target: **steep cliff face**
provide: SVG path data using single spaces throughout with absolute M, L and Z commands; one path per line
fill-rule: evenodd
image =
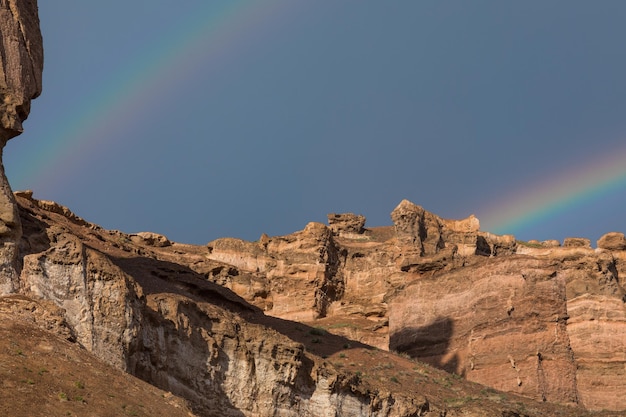
M 593 409 L 625 409 L 624 386 L 626 323 L 625 292 L 619 281 L 616 266 L 624 254 L 581 248 L 533 249 L 533 256 L 525 255 L 490 259 L 476 265 L 418 280 L 393 299 L 390 305 L 390 347 L 462 375 L 468 379 L 506 391 L 515 392 L 540 400 L 577 404 Z
M 390 243 L 376 243 L 394 235 L 389 228 L 370 235 L 366 242 L 340 236 L 323 225 L 311 224 L 302 232 L 282 238 L 264 238 L 258 243 L 231 241 L 214 242 L 205 247 L 171 243 L 163 236 L 145 233 L 133 235 L 103 229 L 80 218 L 56 203 L 34 200 L 30 193 L 17 193 L 24 233 L 19 245 L 22 269 L 18 289 L 25 303 L 44 303 L 55 314 L 39 320 L 39 325 L 77 343 L 110 364 L 189 401 L 195 414 L 201 416 L 445 416 L 531 416 L 556 415 L 564 409 L 549 403 L 539 403 L 466 382 L 443 371 L 360 343 L 317 327 L 270 316 L 224 286 L 211 282 L 219 276 L 265 308 L 274 288 L 259 298 L 260 288 L 273 280 L 266 277 L 272 267 L 279 271 L 296 271 L 292 279 L 301 300 L 306 301 L 305 309 L 318 316 L 317 324 L 337 316 L 359 318 L 371 324 L 386 320 L 386 303 L 381 294 L 393 287 L 398 292 L 404 284 L 386 280 L 372 297 L 370 285 L 354 285 L 366 277 L 367 265 L 358 263 L 366 259 L 383 264 L 377 274 L 393 267 L 401 275 L 402 260 L 391 257 L 381 249 L 394 246 Z M 318 305 L 317 293 L 331 287 L 341 289 L 325 307 Z M 581 408 L 566 410 L 569 416 L 587 415 Z M 281 291 L 289 292 L 290 280 L 283 276 Z M 214 259 L 217 254 L 232 263 L 228 268 Z M 376 308 L 363 306 L 373 297 L 380 301 Z M 351 327 L 326 326 L 332 331 L 355 330 Z M 373 330 L 365 328 L 360 334 L 370 338 Z M 245 274 L 258 280 L 237 280 Z M 241 272 L 248 267 L 256 274 Z M 374 310 L 376 319 L 368 319 Z
M 303 321 L 380 348 L 400 351 L 476 382 L 536 399 L 597 409 L 626 409 L 626 402 L 619 393 L 624 387 L 626 322 L 624 274 L 626 254 L 623 233 L 609 233 L 598 242 L 599 249 L 593 250 L 588 239 L 570 238 L 562 246 L 557 242 L 517 242 L 513 236 L 499 236 L 480 231 L 478 221 L 473 215 L 463 220 L 444 220 L 407 201 L 402 201 L 392 213 L 393 227 L 367 229 L 359 215 L 329 215 L 330 227 L 311 223 L 303 231 L 282 237 L 265 237 L 255 243 L 223 238 L 209 244 L 208 259 L 193 264 L 192 268 L 209 279 L 231 289 L 270 315 Z M 335 289 L 328 294 L 321 290 L 328 287 Z
M 588 415 L 583 408 L 625 410 L 626 366 L 626 238 L 618 232 L 605 235 L 594 251 L 586 239 L 568 239 L 561 248 L 558 242 L 520 244 L 511 236 L 498 236 L 480 231 L 478 219 L 445 220 L 406 200 L 392 211 L 393 226 L 367 229 L 363 215 L 330 214 L 328 226 L 314 222 L 288 236 L 262 236 L 258 243 L 222 238 L 202 247 L 174 243 L 156 233 L 123 234 L 90 224 L 54 202 L 33 200 L 31 192 L 12 194 L 0 160 L 0 312 L 5 336 L 34 335 L 41 343 L 30 341 L 33 352 L 50 342 L 51 332 L 76 344 L 57 348 L 68 357 L 88 357 L 75 352 L 78 346 L 110 365 L 187 399 L 198 416 L 499 416 Z M 30 111 L 30 101 L 41 93 L 43 53 L 35 0 L 0 0 L 0 149 L 21 131 Z M 159 410 L 150 415 L 189 415 L 182 402 L 165 402 L 174 408 Z M 436 368 L 387 352 L 392 349 L 431 364 Z M 24 415 L 35 415 L 24 401 L 18 404 Z M 461 376 L 483 385 L 466 383 Z
M 186 266 L 158 259 L 151 246 L 135 245 L 131 236 L 105 231 L 78 218 L 54 203 L 32 200 L 29 194 L 20 194 L 25 234 L 20 244 L 23 262 L 19 290 L 30 298 L 49 300 L 61 310 L 71 338 L 106 362 L 189 400 L 198 414 L 204 416 L 310 416 L 353 415 L 390 416 L 423 415 L 431 408 L 427 400 L 419 397 L 384 394 L 362 389 L 353 377 L 341 373 L 321 358 L 308 352 L 303 343 L 289 336 L 289 322 L 273 321 L 233 293 L 206 280 Z M 300 336 L 306 338 L 315 333 L 311 328 Z
M 553 415 L 544 407 L 477 386 L 466 387 L 461 379 L 360 344 L 372 342 L 385 350 L 396 350 L 489 387 L 539 400 L 551 408 L 553 403 L 570 405 L 569 415 L 584 415 L 584 408 L 623 410 L 624 328 L 623 251 L 595 250 L 585 246 L 517 245 L 510 238 L 487 235 L 477 230 L 476 220 L 448 221 L 429 215 L 443 244 L 437 250 L 415 253 L 415 239 L 407 247 L 397 239 L 394 228 L 365 229 L 358 234 L 311 223 L 304 230 L 285 237 L 264 237 L 255 243 L 223 238 L 204 247 L 176 244 L 157 234 L 126 235 L 90 224 L 56 203 L 33 200 L 31 193 L 18 193 L 24 233 L 19 245 L 22 264 L 19 291 L 28 298 L 52 301 L 63 317 L 63 326 L 45 324 L 48 328 L 68 337 L 110 364 L 190 401 L 196 413 L 203 416 L 448 415 Z M 283 319 L 293 311 L 315 328 Z M 319 294 L 330 287 L 334 292 L 321 303 Z M 525 413 L 516 413 L 513 403 L 524 403 Z M 429 230 L 419 225 L 414 230 Z
M 14 292 L 18 286 L 17 277 L 19 273 L 19 266 L 16 262 L 17 256 L 16 244 L 22 233 L 16 204 L 2 164 L 2 150 L 9 139 L 20 134 L 23 130 L 22 123 L 28 116 L 30 109 L 30 101 L 42 93 L 43 45 L 39 25 L 37 4 L 35 0 L 0 0 L 0 294 Z

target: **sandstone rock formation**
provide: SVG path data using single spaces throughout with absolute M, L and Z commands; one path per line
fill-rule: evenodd
M 499 236 L 480 231 L 478 220 L 472 216 L 464 220 L 445 220 L 405 200 L 392 213 L 394 228 L 364 228 L 361 234 L 338 235 L 319 224 L 311 224 L 303 231 L 284 237 L 267 238 L 263 245 L 224 238 L 210 243 L 209 263 L 196 263 L 193 268 L 215 282 L 226 286 L 271 315 L 325 326 L 335 332 L 384 349 L 397 350 L 477 382 L 537 399 L 598 409 L 625 409 L 626 404 L 618 392 L 624 388 L 621 380 L 626 359 L 623 355 L 626 319 L 623 252 L 619 250 L 624 235 L 611 233 L 601 240 L 602 253 L 591 249 L 588 239 L 570 238 L 562 246 L 556 241 L 518 243 L 513 236 Z M 328 294 L 321 288 L 334 288 Z M 597 345 L 597 350 L 590 348 L 590 343 Z
M 22 123 L 28 116 L 30 109 L 30 101 L 41 94 L 43 62 L 43 44 L 39 27 L 37 4 L 35 0 L 0 0 L 0 293 L 9 293 L 16 290 L 18 270 L 16 244 L 21 234 L 21 230 L 16 203 L 5 175 L 1 157 L 4 146 L 9 139 L 20 134 L 23 130 Z
M 516 392 L 542 400 L 579 404 L 592 409 L 625 409 L 626 403 L 622 395 L 626 345 L 624 332 L 626 321 L 625 292 L 618 273 L 623 255 L 596 252 L 591 249 L 576 248 L 538 249 L 532 257 L 494 258 L 476 265 L 415 282 L 390 304 L 391 348 L 409 352 L 413 356 L 463 375 L 472 380 L 507 391 Z
M 17 193 L 24 233 L 19 245 L 22 268 L 19 284 L 23 306 L 44 304 L 46 312 L 35 323 L 72 341 L 108 363 L 188 400 L 196 416 L 205 416 L 523 416 L 557 415 L 564 412 L 562 406 L 534 401 L 466 382 L 461 378 L 385 351 L 389 346 L 387 319 L 392 320 L 391 342 L 396 343 L 395 311 L 408 314 L 401 300 L 418 283 L 430 282 L 435 272 L 462 277 L 448 290 L 462 289 L 472 281 L 448 264 L 421 274 L 401 271 L 402 250 L 391 227 L 367 229 L 357 238 L 340 238 L 324 225 L 312 222 L 303 231 L 281 237 L 267 237 L 256 243 L 224 238 L 199 247 L 172 242 L 165 246 L 116 231 L 105 230 L 79 218 L 61 206 L 33 199 L 31 193 Z M 542 261 L 528 259 L 527 276 L 545 297 L 552 309 L 526 313 L 520 301 L 514 298 L 509 310 L 527 332 L 517 334 L 518 345 L 556 334 L 552 344 L 539 352 L 548 388 L 558 385 L 562 398 L 549 391 L 548 401 L 574 402 L 569 396 L 575 375 L 563 340 L 567 338 L 563 306 L 556 302 L 566 296 L 562 291 L 552 292 L 551 278 L 535 271 Z M 455 318 L 443 318 L 422 335 L 428 340 L 436 336 L 453 348 L 457 346 Z M 492 358 L 475 353 L 476 369 L 489 375 L 502 371 L 497 349 Z M 505 366 L 516 366 L 522 381 L 532 386 L 525 367 L 527 360 L 513 353 Z M 290 316 L 290 308 L 317 327 L 266 315 L 254 303 L 276 315 Z M 496 277 L 488 265 L 460 259 L 457 252 L 449 262 L 462 269 L 464 261 Z M 482 327 L 479 317 L 499 317 L 498 303 L 466 325 Z M 378 342 L 385 350 L 374 349 L 353 338 Z M 580 407 L 565 410 L 568 415 L 583 416 L 587 413 Z M 506 288 L 518 289 L 525 284 L 515 276 Z M 444 368 L 465 363 L 460 353 L 454 353 L 460 360 L 446 362 Z M 541 321 L 545 313 L 556 320 L 545 328 Z M 415 355 L 415 346 L 410 343 L 397 347 Z M 497 345 L 477 344 L 477 352 L 485 352 Z M 473 256 L 496 263 L 498 257 Z M 609 366 L 606 374 L 615 375 L 615 387 L 620 380 Z M 352 340 L 330 332 L 353 334 Z M 321 292 L 333 294 L 328 299 L 318 296 Z M 285 293 L 298 294 L 294 302 Z M 510 291 L 498 295 L 508 300 Z M 569 370 L 565 377 L 554 372 Z M 415 341 L 415 334 L 407 334 L 408 339 Z M 441 301 L 455 296 L 441 295 Z M 501 275 L 509 273 L 503 265 Z
M 584 238 L 565 238 L 564 241 L 563 246 L 566 247 L 579 247 L 590 248 L 591 244 L 590 239 Z
M 600 249 L 605 249 L 611 251 L 622 251 L 626 250 L 626 238 L 623 233 L 613 232 L 603 235 L 597 242 L 597 247 Z
M 43 45 L 39 25 L 37 6 L 36 0 L 0 0 L 0 32 L 2 36 L 0 47 L 0 93 L 3 99 L 0 103 L 0 138 L 3 147 L 6 140 L 18 135 L 23 131 L 22 122 L 27 118 L 30 111 L 30 101 L 40 95 L 42 87 L 43 53 Z
M 328 215 L 328 220 L 329 226 L 333 233 L 338 235 L 347 234 L 362 234 L 366 220 L 364 216 L 351 213 L 345 213 L 339 214 L 333 213 Z
M 556 242 L 517 242 L 513 236 L 500 236 L 480 231 L 477 217 L 448 221 L 404 199 L 391 213 L 393 226 L 365 228 L 365 217 L 348 213 L 329 215 L 329 225 L 310 223 L 302 230 L 286 236 L 262 236 L 258 243 L 226 238 L 201 246 L 179 244 L 151 231 L 132 234 L 106 230 L 79 217 L 57 202 L 34 200 L 31 192 L 12 193 L 0 163 L 0 332 L 3 343 L 0 366 L 11 377 L 2 381 L 0 411 L 7 415 L 7 402 L 13 401 L 12 415 L 55 415 L 54 403 L 42 399 L 37 410 L 4 394 L 15 387 L 17 373 L 5 353 L 19 345 L 18 357 L 27 357 L 15 337 L 22 334 L 33 358 L 47 349 L 80 361 L 77 372 L 111 373 L 105 363 L 188 400 L 191 410 L 170 395 L 149 390 L 112 379 L 117 390 L 132 389 L 154 399 L 143 415 L 252 416 L 362 416 L 409 417 L 589 415 L 585 409 L 626 410 L 626 305 L 626 246 L 623 233 L 605 234 L 594 251 L 586 238 L 567 239 L 562 247 Z M 35 0 L 0 0 L 0 147 L 21 132 L 33 98 L 41 92 L 42 48 Z M 23 360 L 22 371 L 30 371 Z

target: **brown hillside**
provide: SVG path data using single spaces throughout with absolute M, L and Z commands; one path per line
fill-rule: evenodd
M 63 334 L 62 319 L 56 315 L 59 311 L 49 311 L 50 307 L 44 302 L 33 301 L 21 296 L 0 297 L 0 368 L 2 377 L 0 393 L 0 415 L 15 417 L 100 416 L 140 416 L 187 417 L 193 415 L 183 400 L 108 365 L 77 345 L 41 328 L 48 326 Z

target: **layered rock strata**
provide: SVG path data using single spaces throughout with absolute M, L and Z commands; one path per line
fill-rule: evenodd
M 625 409 L 626 404 L 617 393 L 622 389 L 626 328 L 623 234 L 611 233 L 598 240 L 598 250 L 592 249 L 588 238 L 567 238 L 562 247 L 557 241 L 519 242 L 512 236 L 500 236 L 480 231 L 478 220 L 473 215 L 463 220 L 444 220 L 405 199 L 392 213 L 393 227 L 372 228 L 346 234 L 340 225 L 353 220 L 355 215 L 329 215 L 329 227 L 310 223 L 304 231 L 281 237 L 264 237 L 260 242 L 252 243 L 230 239 L 220 239 L 209 244 L 210 252 L 206 261 L 194 264 L 194 268 L 209 279 L 226 286 L 273 316 L 307 321 L 380 348 L 401 351 L 477 382 L 537 399 L 598 409 Z M 328 296 L 320 290 L 326 285 L 335 289 Z
M 379 323 L 387 317 L 384 296 L 371 319 L 371 306 L 360 305 L 372 288 L 352 284 L 366 277 L 367 264 L 356 265 L 368 258 L 403 275 L 398 262 L 380 249 L 394 246 L 389 229 L 367 232 L 368 242 L 343 241 L 322 224 L 311 224 L 302 232 L 282 238 L 263 238 L 260 242 L 244 243 L 234 240 L 201 247 L 174 243 L 157 234 L 129 234 L 105 230 L 76 216 L 66 208 L 51 202 L 34 200 L 31 193 L 18 193 L 24 233 L 19 245 L 22 264 L 19 289 L 25 300 L 45 300 L 62 320 L 42 321 L 43 326 L 77 343 L 100 358 L 159 387 L 187 399 L 198 416 L 453 416 L 550 415 L 561 409 L 497 393 L 446 373 L 330 333 L 323 329 L 264 315 L 260 309 L 198 271 L 213 265 L 212 274 L 233 279 L 243 275 L 242 268 L 253 268 L 258 279 L 274 268 L 287 268 L 303 261 L 302 270 L 312 271 L 308 295 L 320 323 L 338 316 Z M 329 277 L 350 277 L 325 310 L 315 303 L 315 295 Z M 214 257 L 217 253 L 235 264 L 217 273 Z M 338 253 L 361 254 L 349 261 L 328 253 L 329 247 Z M 380 288 L 401 290 L 403 284 L 387 281 Z M 258 262 L 262 255 L 277 263 L 263 266 Z M 252 297 L 240 281 L 233 287 Z M 296 288 L 304 292 L 305 285 L 294 279 Z M 328 326 L 330 330 L 355 330 L 350 328 Z M 247 252 L 235 257 L 235 246 Z M 289 291 L 289 280 L 283 279 L 283 289 Z M 262 246 L 266 244 L 274 258 L 269 257 Z M 519 404 L 524 404 L 526 412 L 518 414 Z M 586 415 L 580 408 L 570 415 Z
M 494 258 L 480 264 L 431 277 L 424 277 L 407 288 L 390 303 L 390 348 L 407 352 L 415 357 L 462 375 L 471 380 L 503 390 L 518 393 L 541 400 L 577 404 L 593 409 L 625 409 L 626 405 L 622 392 L 626 362 L 626 323 L 625 292 L 618 276 L 617 266 L 624 255 L 578 247 L 565 247 L 554 249 L 537 249 L 533 256 L 515 256 L 503 259 Z
M 599 251 L 591 250 L 589 239 L 569 238 L 562 247 L 554 242 L 522 245 L 512 237 L 480 232 L 478 219 L 445 220 L 404 199 L 392 213 L 393 227 L 365 228 L 365 217 L 347 213 L 329 215 L 329 226 L 312 222 L 301 231 L 285 236 L 262 236 L 258 243 L 222 238 L 201 248 L 170 242 L 165 236 L 147 232 L 129 235 L 92 225 L 54 202 L 33 200 L 31 192 L 19 193 L 19 209 L 0 162 L 0 294 L 20 293 L 7 304 L 31 307 L 30 316 L 38 326 L 72 341 L 104 361 L 189 400 L 198 416 L 277 416 L 533 416 L 562 414 L 563 409 L 504 395 L 361 343 L 400 351 L 489 386 L 544 401 L 570 404 L 569 415 L 585 415 L 581 407 L 624 409 L 625 295 L 626 245 L 623 234 L 607 234 L 598 243 Z M 23 130 L 32 99 L 40 95 L 43 55 L 36 0 L 0 0 L 0 149 Z M 287 319 L 326 327 L 310 327 Z

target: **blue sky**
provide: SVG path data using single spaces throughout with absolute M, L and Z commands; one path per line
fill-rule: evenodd
M 14 189 L 33 189 L 36 198 L 56 200 L 91 222 L 127 232 L 156 231 L 177 241 L 200 244 L 225 235 L 255 240 L 264 232 L 274 236 L 302 229 L 310 221 L 325 222 L 327 212 L 353 212 L 365 215 L 370 226 L 391 224 L 389 213 L 404 197 L 447 219 L 478 215 L 483 230 L 514 234 L 521 239 L 561 239 L 570 235 L 595 239 L 609 231 L 626 231 L 626 184 L 618 183 L 516 228 L 489 223 L 509 195 L 533 200 L 533 189 L 552 178 L 566 176 L 623 147 L 626 128 L 626 24 L 625 1 L 396 1 L 350 0 L 331 2 L 281 0 L 241 1 L 186 0 L 182 6 L 161 0 L 145 1 L 72 2 L 60 0 L 39 3 L 45 46 L 44 93 L 34 103 L 23 135 L 10 142 L 4 153 L 5 170 Z

